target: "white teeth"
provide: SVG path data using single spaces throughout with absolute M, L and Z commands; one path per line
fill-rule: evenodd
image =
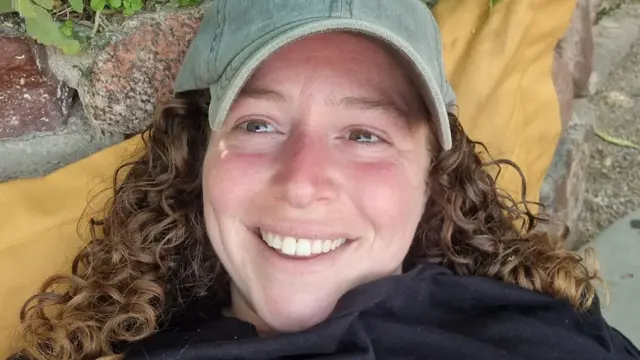
M 295 238 L 291 237 L 285 237 L 283 241 L 282 242 L 282 249 L 281 249 L 284 254 L 291 255 L 295 255 L 296 253 L 296 244 L 297 242 Z
M 312 251 L 311 249 L 312 254 L 320 254 L 323 252 L 323 248 L 322 247 L 323 241 L 321 240 L 315 240 L 313 241 L 312 242 Z
M 270 246 L 276 249 L 281 249 L 282 247 L 282 238 L 276 235 L 271 235 L 273 239 L 273 244 L 271 245 Z
M 346 242 L 346 238 L 342 238 L 333 240 L 323 240 L 317 239 L 313 240 L 305 239 L 299 239 L 289 236 L 282 236 L 262 231 L 261 232 L 262 239 L 266 242 L 268 246 L 278 250 L 287 255 L 295 255 L 301 257 L 315 255 L 323 253 L 327 253 L 338 248 Z
M 323 243 L 323 253 L 326 253 L 332 250 L 331 248 L 332 244 L 332 241 L 330 240 L 324 240 Z
M 296 255 L 301 256 L 307 256 L 311 255 L 311 244 L 309 240 L 305 239 L 300 239 L 297 241 L 296 250 Z

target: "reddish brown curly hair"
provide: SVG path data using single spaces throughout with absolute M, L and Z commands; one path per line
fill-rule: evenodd
M 21 348 L 24 355 L 34 360 L 120 358 L 115 346 L 149 336 L 190 299 L 204 295 L 206 291 L 228 292 L 228 279 L 206 235 L 203 217 L 201 172 L 209 131 L 207 116 L 208 96 L 204 91 L 183 93 L 158 112 L 154 122 L 143 135 L 146 150 L 137 159 L 120 166 L 114 177 L 113 196 L 102 220 L 91 220 L 92 238 L 74 259 L 71 274 L 53 276 L 44 283 L 39 293 L 28 300 L 22 310 Z M 422 263 L 440 264 L 461 275 L 486 276 L 565 299 L 580 311 L 588 308 L 595 298 L 595 262 L 589 266 L 577 255 L 562 248 L 563 238 L 536 231 L 537 225 L 549 222 L 546 218 L 531 212 L 526 201 L 518 203 L 497 189 L 495 179 L 487 172 L 488 166 L 515 165 L 505 161 L 484 162 L 477 153 L 486 149 L 466 136 L 456 116 L 450 116 L 453 141 L 452 149 L 434 157 L 429 179 L 430 197 L 405 263 L 407 269 Z

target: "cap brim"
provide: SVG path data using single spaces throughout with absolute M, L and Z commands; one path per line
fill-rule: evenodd
M 266 59 L 285 46 L 302 38 L 315 34 L 337 31 L 348 31 L 361 33 L 378 39 L 390 45 L 402 55 L 414 69 L 420 79 L 415 79 L 426 105 L 433 117 L 439 133 L 438 138 L 443 150 L 449 150 L 452 145 L 450 128 L 446 105 L 438 84 L 434 79 L 429 68 L 420 59 L 419 55 L 404 40 L 385 29 L 360 20 L 346 19 L 330 19 L 326 20 L 314 20 L 283 29 L 277 29 L 265 35 L 269 40 L 261 47 L 255 51 L 242 63 L 229 67 L 218 81 L 210 86 L 212 98 L 209 110 L 210 126 L 215 130 L 220 129 L 235 99 L 252 74 Z

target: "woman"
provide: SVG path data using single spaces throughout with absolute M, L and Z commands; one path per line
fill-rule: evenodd
M 214 2 L 190 48 L 176 83 L 176 100 L 162 109 L 146 134 L 146 153 L 118 171 L 113 202 L 102 220 L 93 222 L 93 239 L 75 259 L 71 276 L 53 276 L 23 308 L 23 357 L 35 359 L 156 358 L 205 359 L 272 359 L 281 358 L 386 359 L 409 358 L 426 359 L 640 359 L 637 349 L 602 319 L 592 282 L 597 276 L 577 256 L 562 249 L 559 240 L 533 230 L 543 220 L 498 191 L 476 151 L 483 148 L 466 137 L 451 109 L 456 100 L 444 76 L 437 25 L 421 1 L 237 0 Z

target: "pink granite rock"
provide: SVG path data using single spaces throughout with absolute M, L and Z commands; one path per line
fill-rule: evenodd
M 73 94 L 71 89 L 51 75 L 46 67 L 46 53 L 43 47 L 26 37 L 5 35 L 0 34 L 0 89 L 0 138 L 12 138 L 35 132 L 52 131 L 65 123 L 66 118 Z
M 574 109 L 571 120 L 564 130 L 559 142 L 552 162 L 542 187 L 540 195 L 540 202 L 546 205 L 548 213 L 554 221 L 558 221 L 568 225 L 570 229 L 576 229 L 579 221 L 579 217 L 583 208 L 585 196 L 585 170 L 590 158 L 590 146 L 587 140 L 592 134 L 597 113 L 587 99 L 577 99 L 573 104 Z M 565 245 L 568 248 L 573 248 L 576 239 L 571 233 Z M 554 226 L 542 229 L 556 233 L 560 229 Z
M 110 131 L 125 133 L 135 133 L 144 129 L 150 122 L 156 105 L 169 99 L 172 94 L 173 83 L 185 54 L 191 41 L 197 32 L 199 24 L 206 9 L 202 6 L 174 11 L 139 14 L 130 18 L 124 25 L 121 35 L 97 54 L 88 76 L 80 80 L 78 89 L 88 116 L 98 127 Z
M 554 55 L 552 79 L 557 93 L 560 110 L 562 124 L 562 128 L 566 129 L 571 119 L 573 111 L 574 92 L 573 77 L 570 66 L 567 63 L 565 59 L 561 58 L 561 57 L 557 50 Z
M 585 96 L 588 94 L 589 82 L 593 66 L 593 62 L 594 44 L 592 28 L 592 0 L 578 0 L 577 5 L 566 33 L 559 43 L 557 49 L 560 56 L 568 65 L 573 75 L 574 94 L 576 97 L 581 96 Z

